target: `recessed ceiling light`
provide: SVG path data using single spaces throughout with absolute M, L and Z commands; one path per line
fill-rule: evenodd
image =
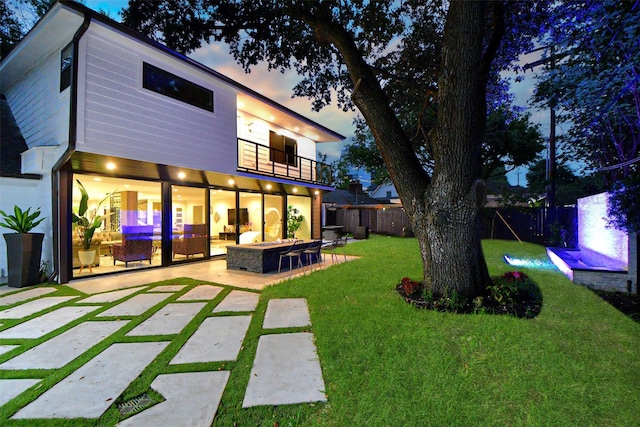
M 234 185 L 235 183 L 234 179 L 229 179 L 228 182 L 229 185 Z
M 178 173 L 178 178 L 180 179 L 184 179 L 186 177 L 186 173 L 181 171 L 181 172 Z
M 295 193 L 299 192 L 298 191 L 298 190 L 295 186 L 293 189 L 294 194 Z
M 106 164 L 106 168 L 109 170 L 114 170 L 116 169 L 116 165 L 112 162 L 110 162 Z
M 318 190 L 315 190 L 314 193 L 315 195 L 319 195 L 320 194 Z
M 267 184 L 266 187 L 267 190 L 271 190 L 272 189 L 272 185 L 271 184 Z

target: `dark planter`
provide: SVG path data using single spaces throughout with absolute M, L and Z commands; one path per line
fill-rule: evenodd
M 39 274 L 42 249 L 42 245 L 44 237 L 44 233 L 27 233 L 25 234 L 12 233 L 4 235 L 7 247 L 8 269 L 8 286 L 18 288 L 32 285 L 36 285 L 40 283 L 40 278 Z

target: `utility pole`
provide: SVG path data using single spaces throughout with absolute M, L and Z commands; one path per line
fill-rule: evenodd
M 550 119 L 550 125 L 549 136 L 547 146 L 547 151 L 546 172 L 545 176 L 547 184 L 546 189 L 547 225 L 547 230 L 556 220 L 555 198 L 556 192 L 556 119 L 555 107 L 556 101 L 554 95 L 549 99 Z M 564 53 L 555 54 L 553 46 L 543 46 L 528 53 L 548 49 L 550 49 L 550 56 L 546 58 L 524 65 L 523 70 L 532 69 L 539 65 L 549 64 L 550 69 L 554 69 L 556 64 L 556 60 L 568 55 Z

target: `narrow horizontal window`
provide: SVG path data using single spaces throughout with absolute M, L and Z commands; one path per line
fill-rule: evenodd
M 211 112 L 214 112 L 213 99 L 213 91 L 196 84 L 152 65 L 147 63 L 143 63 L 143 87 L 146 89 Z

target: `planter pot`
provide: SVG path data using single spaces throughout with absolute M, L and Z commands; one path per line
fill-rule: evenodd
M 91 267 L 94 261 L 96 251 L 94 250 L 78 250 L 78 257 L 80 261 L 81 266 L 79 272 L 80 273 L 85 266 L 89 266 L 89 271 L 92 272 L 92 268 Z
M 42 245 L 44 237 L 44 233 L 30 233 L 22 234 L 14 233 L 4 234 L 7 247 L 8 269 L 8 286 L 18 288 L 32 285 L 36 285 L 40 283 L 40 277 L 39 273 L 42 249 Z

